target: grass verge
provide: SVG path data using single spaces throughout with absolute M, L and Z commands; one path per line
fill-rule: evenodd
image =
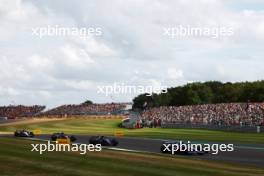
M 114 135 L 115 131 L 119 130 L 123 131 L 125 136 L 136 137 L 156 138 L 163 139 L 170 139 L 193 140 L 223 142 L 241 143 L 264 144 L 264 134 L 262 133 L 259 134 L 255 133 L 246 133 L 232 132 L 218 131 L 199 129 L 168 129 L 154 128 L 132 129 L 122 129 L 118 128 L 117 124 L 120 123 L 120 119 L 65 119 L 67 120 L 50 121 L 36 120 L 28 122 L 26 121 L 18 123 L 0 124 L 0 132 L 13 132 L 17 129 L 27 129 L 32 130 L 37 129 L 41 129 L 43 134 L 49 134 L 54 132 L 63 131 L 70 134 L 105 135 Z
M 209 176 L 213 175 L 214 176 L 259 176 L 264 175 L 264 169 L 226 164 L 213 161 L 207 161 L 196 159 L 191 159 L 184 157 L 177 156 L 173 157 L 160 155 L 158 154 L 154 155 L 137 153 L 131 153 L 115 151 L 104 150 L 101 152 L 90 152 L 85 155 L 81 155 L 75 152 L 51 152 L 40 155 L 36 152 L 31 152 L 31 141 L 21 139 L 7 138 L 0 138 L 0 164 L 1 176 L 51 176 L 102 176 L 107 175 L 112 176 L 132 176 L 136 175 L 153 176 L 157 176 L 161 175 L 166 176 L 173 176 L 177 175 L 184 176 L 194 176 L 198 175 Z

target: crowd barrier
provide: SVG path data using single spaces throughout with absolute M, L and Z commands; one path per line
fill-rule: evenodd
M 264 126 L 234 126 L 216 125 L 211 125 L 193 124 L 181 124 L 171 123 L 169 124 L 163 124 L 162 123 L 161 128 L 176 128 L 199 129 L 217 130 L 224 131 L 242 132 L 260 133 L 264 133 Z

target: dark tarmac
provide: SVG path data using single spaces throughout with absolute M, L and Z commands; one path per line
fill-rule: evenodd
M 264 145 L 244 145 L 242 144 L 238 145 L 234 144 L 234 151 L 230 152 L 219 152 L 219 153 L 215 155 L 211 154 L 206 154 L 201 156 L 199 155 L 191 155 L 185 156 L 183 157 L 194 158 L 200 158 L 210 160 L 217 160 L 225 162 L 250 165 L 254 166 L 263 167 L 264 167 Z M 118 138 L 119 144 L 115 148 L 130 150 L 137 151 L 155 153 L 161 153 L 160 150 L 161 145 L 164 140 L 154 139 L 139 138 L 129 137 L 121 137 L 123 138 Z M 89 138 L 92 136 L 84 135 L 75 135 L 77 138 L 77 143 L 84 143 L 88 144 L 89 142 Z M 50 135 L 42 135 L 38 138 L 45 139 L 50 139 Z M 168 154 L 163 154 L 166 155 L 170 155 Z
M 255 145 L 249 144 L 248 145 L 242 144 L 234 144 L 234 151 L 230 152 L 220 152 L 215 155 L 211 154 L 199 155 L 192 155 L 184 156 L 182 157 L 195 158 L 210 160 L 216 160 L 231 164 L 242 164 L 260 167 L 264 168 L 264 145 L 260 144 Z M 128 150 L 151 153 L 161 153 L 160 148 L 164 140 L 156 139 L 137 138 L 131 137 L 122 137 L 118 138 L 119 144 L 115 147 L 109 147 L 119 150 L 119 149 L 124 150 Z M 77 139 L 76 143 L 83 143 L 88 144 L 91 136 L 87 135 L 75 135 Z M 48 140 L 50 139 L 50 135 L 41 135 L 34 137 L 38 139 Z M 10 137 L 13 135 L 1 135 L 1 137 Z M 163 155 L 169 155 L 168 153 Z M 197 141 L 194 142 L 197 143 Z

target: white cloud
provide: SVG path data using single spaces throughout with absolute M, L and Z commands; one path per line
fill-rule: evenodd
M 94 98 L 95 102 L 111 101 L 111 99 L 96 94 L 96 86 L 117 82 L 125 82 L 137 85 L 160 85 L 174 86 L 191 81 L 204 81 L 208 80 L 233 81 L 260 79 L 264 77 L 264 73 L 260 71 L 264 65 L 263 56 L 264 52 L 261 47 L 264 43 L 264 12 L 256 9 L 247 7 L 238 9 L 233 9 L 233 5 L 242 5 L 235 1 L 198 0 L 194 1 L 167 1 L 155 0 L 135 1 L 129 0 L 125 2 L 120 0 L 108 1 L 87 1 L 79 0 L 69 4 L 58 1 L 34 1 L 6 0 L 0 4 L 0 50 L 1 54 L 0 61 L 0 80 L 3 84 L 0 88 L 1 99 L 0 104 L 8 104 L 12 101 L 29 104 L 42 103 L 52 106 L 64 103 L 80 102 L 87 98 Z M 234 36 L 225 38 L 215 39 L 201 37 L 183 38 L 179 40 L 169 38 L 163 35 L 163 28 L 176 26 L 175 25 L 186 25 L 204 27 L 224 26 L 234 28 Z M 85 39 L 80 37 L 67 36 L 39 38 L 31 35 L 31 29 L 35 27 L 44 27 L 48 25 L 53 26 L 58 25 L 64 27 L 101 27 L 103 36 L 92 36 Z M 132 97 L 118 97 L 119 101 L 129 101 Z M 256 1 L 246 1 L 242 3 L 251 3 L 261 5 Z
M 183 77 L 183 71 L 182 70 L 178 70 L 174 68 L 168 68 L 167 73 L 168 71 L 168 77 L 171 79 L 182 79 Z
M 28 65 L 32 70 L 33 71 L 41 70 L 46 71 L 46 72 L 52 70 L 50 69 L 54 69 L 54 64 L 50 58 L 48 58 L 42 57 L 38 55 L 34 55 L 30 57 L 29 57 L 27 61 Z
M 92 91 L 90 90 L 96 89 L 94 85 L 95 85 L 92 81 L 84 80 L 80 81 L 76 81 L 72 80 L 70 81 L 66 80 L 65 83 L 65 85 L 71 88 L 73 88 L 77 90 Z
M 71 67 L 75 67 L 80 69 L 87 68 L 89 65 L 94 63 L 94 60 L 91 59 L 87 52 L 83 49 L 78 48 L 71 45 L 65 45 L 67 46 L 63 46 L 61 50 L 64 55 L 63 59 L 62 57 L 62 62 L 64 62 L 67 66 Z

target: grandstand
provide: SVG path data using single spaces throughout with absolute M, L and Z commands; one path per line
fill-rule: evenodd
M 104 104 L 94 104 L 66 105 L 62 105 L 51 109 L 46 111 L 44 111 L 46 107 L 37 105 L 31 106 L 25 106 L 21 105 L 15 106 L 12 105 L 8 106 L 4 106 L 0 107 L 0 117 L 6 117 L 9 119 L 14 119 L 22 117 L 29 117 L 50 116 L 56 116 L 87 115 L 118 115 L 127 114 L 127 112 L 131 109 L 127 108 L 132 106 L 128 103 L 106 103 Z
M 123 111 L 127 110 L 127 104 L 125 103 L 108 103 L 104 104 L 90 104 L 70 105 L 64 105 L 51 109 L 40 114 L 38 115 L 43 116 L 52 116 L 54 115 L 59 116 L 78 115 L 113 115 L 122 114 Z
M 9 119 L 15 119 L 21 117 L 31 117 L 40 113 L 47 107 L 43 106 L 36 105 L 32 106 L 25 106 L 21 105 L 13 106 L 15 105 L 11 105 L 9 106 L 0 106 L 0 117 L 7 117 Z
M 178 106 L 165 106 L 146 109 L 142 114 L 143 121 L 148 122 L 151 124 L 160 124 L 157 122 L 162 121 L 159 123 L 164 125 L 169 124 L 180 124 L 203 125 L 207 125 L 230 126 L 264 126 L 264 103 L 223 103 L 219 104 L 210 104 L 200 105 Z
M 187 106 L 165 106 L 149 108 L 145 109 L 140 117 L 145 126 L 157 127 L 160 126 L 174 126 L 171 124 L 196 125 L 227 126 L 248 126 L 253 127 L 260 126 L 264 126 L 264 103 L 221 103 L 219 104 L 189 105 Z M 6 117 L 9 119 L 13 119 L 23 117 L 57 116 L 62 117 L 84 115 L 127 115 L 131 104 L 125 103 L 106 103 L 104 104 L 90 104 L 68 105 L 62 105 L 46 111 L 44 112 L 45 106 L 33 105 L 35 106 L 25 106 L 21 105 L 15 106 L 4 106 L 0 107 L 0 117 Z

